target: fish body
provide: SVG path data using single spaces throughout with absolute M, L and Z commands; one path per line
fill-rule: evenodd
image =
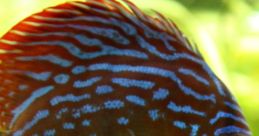
M 128 7 L 115 0 L 89 0 L 85 2 L 70 2 L 46 9 L 25 19 L 15 26 L 0 39 L 0 105 L 0 127 L 3 135 L 18 136 L 154 136 L 209 136 L 238 135 L 247 136 L 251 135 L 247 124 L 237 103 L 226 87 L 211 70 L 201 56 L 196 48 L 192 46 L 179 30 L 174 23 L 157 12 L 157 17 L 152 17 L 144 13 L 128 0 L 123 1 Z

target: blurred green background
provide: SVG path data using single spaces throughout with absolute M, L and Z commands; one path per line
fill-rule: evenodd
M 237 99 L 249 124 L 254 136 L 259 136 L 259 70 L 259 0 L 131 0 L 145 11 L 151 14 L 150 8 L 158 11 L 173 19 L 179 27 L 187 36 L 192 41 L 198 45 L 199 49 L 208 63 L 215 72 L 224 82 L 230 89 Z M 71 0 L 0 0 L 0 36 L 7 32 L 11 27 L 24 18 L 47 7 L 56 5 Z

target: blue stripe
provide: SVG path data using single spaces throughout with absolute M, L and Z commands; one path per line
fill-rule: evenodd
M 167 106 L 167 108 L 174 112 L 178 112 L 183 113 L 197 115 L 203 117 L 207 116 L 206 115 L 205 113 L 197 110 L 192 109 L 192 107 L 190 106 L 178 106 L 173 102 L 171 101 Z
M 126 100 L 134 104 L 141 106 L 145 106 L 146 104 L 145 100 L 142 98 L 138 96 L 134 95 L 127 95 L 126 98 Z
M 88 87 L 94 84 L 102 79 L 102 77 L 93 77 L 88 79 L 84 81 L 82 81 L 78 80 L 74 82 L 73 87 L 76 88 L 83 88 Z
M 120 20 L 118 20 L 114 18 L 110 18 L 109 21 L 110 22 L 112 22 L 110 23 L 119 27 L 126 33 L 130 35 L 136 35 L 137 33 L 137 29 L 136 31 L 135 27 L 128 23 L 124 22 Z
M 86 21 L 97 22 L 105 24 L 112 25 L 116 26 L 122 29 L 126 34 L 131 35 L 135 35 L 137 32 L 135 28 L 135 27 L 130 24 L 120 20 L 113 18 L 103 19 L 105 18 L 86 16 L 81 16 L 83 17 L 79 16 L 81 17 L 74 18 L 70 20 Z
M 103 28 L 90 26 L 84 25 L 71 24 L 67 24 L 63 25 L 59 24 L 58 25 L 45 23 L 35 23 L 43 26 L 53 27 L 64 28 L 71 28 L 83 31 L 91 32 L 90 33 L 105 37 L 110 39 L 113 40 L 113 41 L 123 45 L 127 45 L 131 42 L 116 30 L 108 28 Z M 28 33 L 27 35 L 36 36 L 47 36 L 43 34 L 37 34 L 33 35 L 32 33 Z
M 126 49 L 118 49 L 110 45 L 103 44 L 99 39 L 95 39 L 87 37 L 84 35 L 75 35 L 74 39 L 75 38 L 76 39 L 82 44 L 86 46 L 97 46 L 101 48 L 102 50 L 101 52 L 93 53 L 87 53 L 90 55 L 95 56 L 93 55 L 98 56 L 99 53 L 99 56 L 107 55 L 111 55 L 126 56 L 139 58 L 143 59 L 147 59 L 149 57 L 144 53 L 136 50 Z M 93 58 L 95 58 L 94 56 Z
M 25 75 L 39 81 L 47 81 L 50 77 L 52 73 L 50 72 L 45 72 L 37 73 L 29 71 L 28 71 L 24 73 Z
M 136 50 L 124 49 L 117 49 L 113 47 L 106 47 L 104 50 L 96 52 L 90 53 L 82 51 L 81 50 L 81 49 L 77 47 L 77 46 L 70 42 L 58 41 L 39 42 L 34 41 L 36 42 L 25 43 L 27 42 L 19 42 L 19 44 L 21 44 L 29 46 L 37 46 L 41 45 L 50 46 L 60 46 L 67 50 L 70 54 L 80 59 L 93 59 L 99 57 L 108 55 L 125 56 L 138 58 L 143 59 L 147 59 L 147 55 L 143 53 Z
M 216 123 L 219 119 L 223 118 L 227 118 L 232 119 L 239 122 L 244 124 L 247 125 L 246 121 L 242 118 L 241 118 L 238 116 L 233 115 L 233 114 L 221 111 L 219 111 L 215 117 L 210 120 L 210 124 L 212 124 L 212 125 Z
M 12 118 L 10 125 L 11 126 L 15 123 L 16 119 L 20 116 L 20 114 L 26 110 L 31 104 L 32 106 L 32 103 L 41 97 L 42 97 L 54 89 L 54 86 L 47 86 L 39 88 L 35 90 L 34 90 L 30 97 L 26 99 L 23 103 L 15 108 L 12 112 L 13 116 L 13 120 Z
M 208 86 L 209 86 L 209 82 L 204 78 L 195 73 L 193 70 L 184 68 L 182 68 L 178 69 L 179 72 L 185 75 L 188 75 L 193 77 L 198 81 Z
M 131 20 L 141 28 L 144 30 L 144 33 L 147 38 L 151 38 L 155 39 L 162 40 L 162 41 L 166 48 L 170 51 L 175 51 L 177 50 L 173 47 L 174 46 L 170 44 L 169 41 L 178 41 L 175 38 L 170 35 L 166 34 L 167 33 L 163 33 L 153 30 L 155 29 L 152 29 L 143 23 L 139 20 L 134 17 L 131 17 Z M 137 38 L 138 40 L 138 37 Z
M 169 94 L 169 90 L 168 89 L 160 88 L 158 90 L 153 92 L 153 100 L 163 100 L 167 98 Z
M 22 129 L 18 130 L 13 133 L 13 136 L 21 136 L 25 133 L 24 132 L 30 129 L 34 126 L 41 120 L 43 120 L 43 119 L 48 117 L 49 115 L 49 111 L 47 110 L 41 110 L 37 112 L 35 116 L 34 116 L 32 121 L 25 123 L 25 125 Z
M 146 74 L 155 75 L 167 78 L 170 78 L 172 81 L 177 83 L 180 88 L 186 95 L 190 95 L 199 100 L 210 100 L 210 101 L 215 103 L 216 102 L 214 94 L 208 95 L 203 95 L 196 92 L 190 88 L 181 83 L 181 79 L 176 76 L 175 73 L 171 72 L 171 71 L 159 68 L 146 66 L 140 66 L 122 65 L 114 65 L 107 63 L 99 63 L 97 64 L 93 64 L 88 67 L 87 70 L 92 71 L 104 70 L 108 71 L 117 72 L 129 72 L 142 73 Z
M 137 39 L 137 41 L 142 48 L 145 49 L 151 53 L 165 60 L 171 60 L 172 56 L 173 55 L 169 55 L 159 52 L 156 48 L 156 47 L 152 45 L 142 38 L 142 37 L 139 36 L 135 39 Z
M 58 41 L 38 42 L 25 43 L 19 42 L 17 43 L 24 44 L 30 46 L 36 46 L 42 44 L 50 46 L 60 46 L 64 48 L 74 56 L 75 56 L 81 59 L 92 59 L 98 57 L 104 56 L 105 55 L 109 55 L 126 56 L 139 58 L 143 59 L 147 59 L 149 57 L 144 53 L 136 50 L 124 49 L 118 49 L 109 45 L 105 45 L 101 43 L 98 39 L 94 39 L 88 38 L 84 35 L 82 35 L 74 33 L 69 33 L 59 32 L 49 33 L 48 32 L 41 34 L 39 34 L 27 33 L 34 36 L 59 36 L 75 38 L 80 42 L 83 44 L 95 45 L 95 46 L 99 45 L 102 49 L 102 51 L 91 53 L 87 53 L 82 51 L 70 42 Z M 38 23 L 38 24 L 45 25 L 49 27 L 52 27 L 65 28 L 69 26 L 65 25 L 58 25 L 42 23 Z
M 95 27 L 91 27 L 84 25 L 80 25 L 68 24 L 67 26 L 71 28 L 73 28 L 85 31 L 90 32 L 93 34 L 95 34 L 106 37 L 120 44 L 127 45 L 130 43 L 127 38 L 123 37 L 122 34 L 121 34 L 117 31 L 113 29 L 105 28 Z
M 230 108 L 239 112 L 241 112 L 240 108 L 235 104 L 225 101 L 224 104 Z
M 136 87 L 147 90 L 148 89 L 150 89 L 154 87 L 155 83 L 150 81 L 139 80 L 124 78 L 112 78 L 112 83 L 117 84 L 121 86 L 129 88 L 132 87 Z
M 119 109 L 124 107 L 124 102 L 123 102 L 120 100 L 110 100 L 105 102 L 104 103 L 104 108 L 107 109 Z
M 230 125 L 231 126 L 227 126 L 217 129 L 214 133 L 215 136 L 219 136 L 223 134 L 243 134 L 247 136 L 250 136 L 251 134 L 248 130 L 241 128 L 240 128 L 236 126 Z
M 89 94 L 85 94 L 78 96 L 76 96 L 72 94 L 66 94 L 68 95 L 60 96 L 56 96 L 50 100 L 50 104 L 53 106 L 57 105 L 61 103 L 68 102 L 79 102 L 83 100 L 88 99 L 91 97 Z
M 206 72 L 207 72 L 210 77 L 214 82 L 220 95 L 224 96 L 225 95 L 224 90 L 220 82 L 214 74 L 210 69 L 207 64 L 203 61 L 188 54 L 182 53 L 175 53 L 172 55 L 165 54 L 158 51 L 154 45 L 152 45 L 143 39 L 143 38 L 139 36 L 138 35 L 137 40 L 140 46 L 144 49 L 145 49 L 150 52 L 150 53 L 155 55 L 165 60 L 170 61 L 176 60 L 180 59 L 180 58 L 189 60 L 197 63 L 201 65 L 205 71 Z
M 182 121 L 174 121 L 173 124 L 175 127 L 182 129 L 186 129 L 187 127 L 186 123 Z
M 191 132 L 190 136 L 197 136 L 198 131 L 200 127 L 199 125 L 195 124 L 193 125 L 191 125 Z
M 70 67 L 73 63 L 70 61 L 55 55 L 51 54 L 43 56 L 25 56 L 17 57 L 16 60 L 25 61 L 41 60 L 47 61 L 54 64 L 58 65 L 62 67 Z
M 79 17 L 71 18 L 61 18 L 63 19 L 57 18 L 47 18 L 47 20 L 52 21 L 59 21 L 59 20 L 63 22 L 64 21 L 80 21 L 95 22 L 111 25 L 116 26 L 120 28 L 126 33 L 129 35 L 135 35 L 137 33 L 135 27 L 134 27 L 130 24 L 120 20 L 113 18 L 109 18 L 107 19 L 95 16 L 77 16 Z M 39 19 L 41 18 L 36 18 Z

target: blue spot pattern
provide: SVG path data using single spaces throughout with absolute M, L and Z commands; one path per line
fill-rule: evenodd
M 130 122 L 129 121 L 128 119 L 124 117 L 121 117 L 117 119 L 118 124 L 122 125 L 126 125 Z
M 57 75 L 54 77 L 54 81 L 58 84 L 66 84 L 69 80 L 69 78 L 70 76 L 66 74 L 60 74 L 58 75 Z
M 186 129 L 187 127 L 185 122 L 179 121 L 175 121 L 174 120 L 173 125 L 181 129 Z
M 45 130 L 43 136 L 55 136 L 56 130 L 54 129 L 48 129 L 50 130 Z
M 104 102 L 104 108 L 109 109 L 119 109 L 123 107 L 124 107 L 124 102 L 120 100 L 112 100 Z
M 168 90 L 163 88 L 159 88 L 158 90 L 153 93 L 153 100 L 162 100 L 167 99 L 165 98 L 169 95 L 169 91 Z
M 82 126 L 83 126 L 87 127 L 91 125 L 91 121 L 86 119 L 82 121 Z
M 68 130 L 73 129 L 75 129 L 75 124 L 71 122 L 67 122 L 63 123 L 63 128 Z
M 187 129 L 191 129 L 190 136 L 197 136 L 198 135 L 198 131 L 200 127 L 200 125 L 196 124 L 187 124 L 187 123 L 182 121 L 176 120 L 177 121 L 173 121 L 173 125 L 178 128 L 183 130 Z
M 113 92 L 113 88 L 111 86 L 107 85 L 100 85 L 102 86 L 98 86 L 96 89 L 96 94 L 100 95 L 109 93 Z
M 72 73 L 76 75 L 86 72 L 86 67 L 81 65 L 77 66 L 76 66 L 72 69 Z
M 153 120 L 151 121 L 155 121 L 159 119 L 159 110 L 157 109 L 153 109 L 148 111 L 149 117 Z
M 93 105 L 88 104 L 84 105 L 81 109 L 82 113 L 86 114 L 87 113 L 94 113 L 100 110 L 100 107 L 95 106 Z
M 56 96 L 50 100 L 50 104 L 53 106 L 57 105 L 64 102 L 79 102 L 85 99 L 90 99 L 91 95 L 90 97 L 90 94 L 85 94 L 78 96 L 72 95 L 74 94 L 68 94 L 64 96 Z

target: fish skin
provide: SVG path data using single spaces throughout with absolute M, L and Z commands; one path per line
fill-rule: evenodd
M 167 136 L 177 135 L 182 136 L 208 136 L 212 135 L 219 136 L 227 135 L 238 136 L 248 136 L 252 135 L 237 103 L 228 89 L 210 69 L 198 51 L 185 37 L 173 22 L 157 12 L 157 17 L 152 17 L 144 13 L 128 0 L 122 0 L 128 7 L 115 0 L 89 0 L 85 2 L 69 2 L 53 7 L 48 8 L 41 12 L 30 16 L 16 25 L 0 39 L 0 127 L 1 135 L 12 136 L 35 136 L 39 135 L 50 136 Z

